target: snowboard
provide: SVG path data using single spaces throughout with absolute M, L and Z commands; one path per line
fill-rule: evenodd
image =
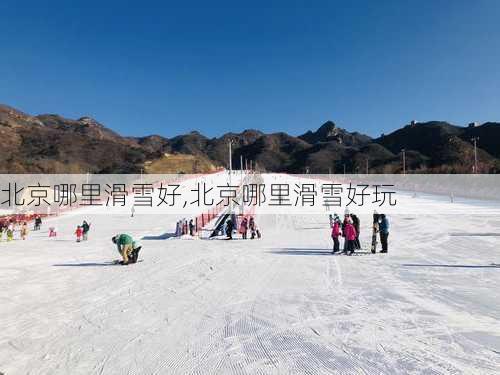
M 138 260 L 139 253 L 142 248 L 142 246 L 141 246 L 136 249 L 133 250 L 129 257 L 129 263 L 127 264 L 132 264 L 140 262 L 142 262 L 142 260 Z M 120 264 L 121 261 L 122 263 L 122 260 L 116 260 L 112 262 L 114 263 L 112 264 Z
M 121 265 L 122 259 L 118 259 L 120 260 L 115 260 L 111 263 L 114 265 Z M 142 258 L 141 260 L 137 260 L 136 262 L 129 262 L 128 265 L 134 264 L 137 263 L 143 262 Z

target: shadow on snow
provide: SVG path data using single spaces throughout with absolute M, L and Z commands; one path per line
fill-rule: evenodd
M 110 262 L 104 262 L 100 263 L 96 262 L 87 262 L 85 263 L 75 263 L 57 264 L 53 264 L 53 267 L 97 267 L 114 266 L 118 265 L 118 263 Z
M 484 233 L 450 233 L 449 235 L 453 237 L 472 237 L 476 236 L 491 237 L 495 237 L 500 236 L 500 233 L 490 232 L 486 232 Z
M 342 252 L 343 251 L 332 254 L 332 250 L 321 248 L 277 248 L 279 249 L 274 249 L 268 252 L 272 254 L 289 255 L 314 255 L 318 256 L 327 255 L 333 256 L 331 255 L 343 255 Z M 356 251 L 351 255 L 355 256 L 372 254 L 371 252 L 361 251 Z
M 493 263 L 489 265 L 463 265 L 457 264 L 459 265 L 441 264 L 404 264 L 401 266 L 408 267 L 431 267 L 452 268 L 500 268 L 500 264 L 495 264 Z
M 166 233 L 156 236 L 144 236 L 140 239 L 143 240 L 163 240 L 175 237 L 175 233 L 167 232 Z

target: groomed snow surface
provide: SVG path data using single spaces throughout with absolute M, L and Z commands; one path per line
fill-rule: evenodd
M 83 211 L 44 222 L 42 231 L 29 233 L 29 239 L 0 244 L 0 371 L 6 374 L 405 374 L 500 374 L 500 216 L 440 216 L 438 206 L 434 214 L 425 216 L 400 215 L 391 218 L 390 254 L 368 254 L 366 250 L 352 256 L 332 256 L 327 216 L 286 216 L 256 215 L 264 237 L 259 240 L 191 240 L 165 239 L 174 228 L 177 217 L 139 215 L 135 217 L 98 215 Z M 112 265 L 111 261 L 119 257 L 111 240 L 112 234 L 128 232 L 143 243 L 140 263 L 128 266 Z M 93 223 L 88 241 L 76 244 L 72 232 L 85 219 Z M 370 216 L 362 216 L 362 242 L 367 249 L 371 240 Z M 47 229 L 52 224 L 58 225 L 59 237 L 48 239 Z

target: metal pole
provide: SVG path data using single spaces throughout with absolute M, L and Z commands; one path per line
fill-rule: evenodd
M 232 140 L 229 140 L 229 185 L 231 185 L 232 166 L 232 150 L 231 145 L 232 147 Z
M 367 157 L 366 162 L 366 174 L 369 174 L 369 160 Z
M 228 147 L 229 153 L 229 186 L 232 186 L 232 141 L 230 138 L 229 141 Z M 232 198 L 229 202 L 229 212 L 232 216 L 233 211 L 232 202 Z M 231 215 L 231 219 L 232 221 L 232 217 Z
M 343 167 L 343 174 L 346 175 L 346 166 L 344 162 Z
M 243 174 L 243 157 L 244 156 L 240 155 L 240 169 L 242 176 Z
M 478 172 L 478 167 L 477 150 L 477 142 L 479 139 L 479 137 L 474 137 L 470 139 L 473 141 L 474 145 L 474 162 L 473 173 L 477 174 Z

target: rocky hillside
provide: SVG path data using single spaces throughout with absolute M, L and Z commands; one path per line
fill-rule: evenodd
M 216 138 L 209 138 L 196 131 L 168 139 L 159 135 L 154 135 L 137 138 L 121 136 L 88 116 L 77 120 L 67 119 L 57 115 L 44 115 L 32 116 L 0 104 L 0 173 L 138 173 L 141 169 L 151 173 L 203 173 L 227 166 L 228 142 L 232 141 L 233 153 L 233 167 L 239 168 L 241 157 L 254 161 L 259 169 L 268 171 L 302 173 L 308 171 L 312 173 L 359 173 L 365 173 L 368 167 L 369 173 L 401 173 L 401 150 L 405 149 L 408 172 L 425 173 L 471 173 L 475 152 L 470 138 L 478 137 L 479 171 L 483 173 L 497 173 L 500 169 L 500 123 L 491 123 L 470 127 L 460 127 L 444 122 L 431 122 L 409 125 L 376 139 L 340 128 L 329 120 L 315 131 L 309 131 L 297 137 L 282 133 L 265 134 L 257 130 L 247 130 L 241 133 L 228 133 Z

